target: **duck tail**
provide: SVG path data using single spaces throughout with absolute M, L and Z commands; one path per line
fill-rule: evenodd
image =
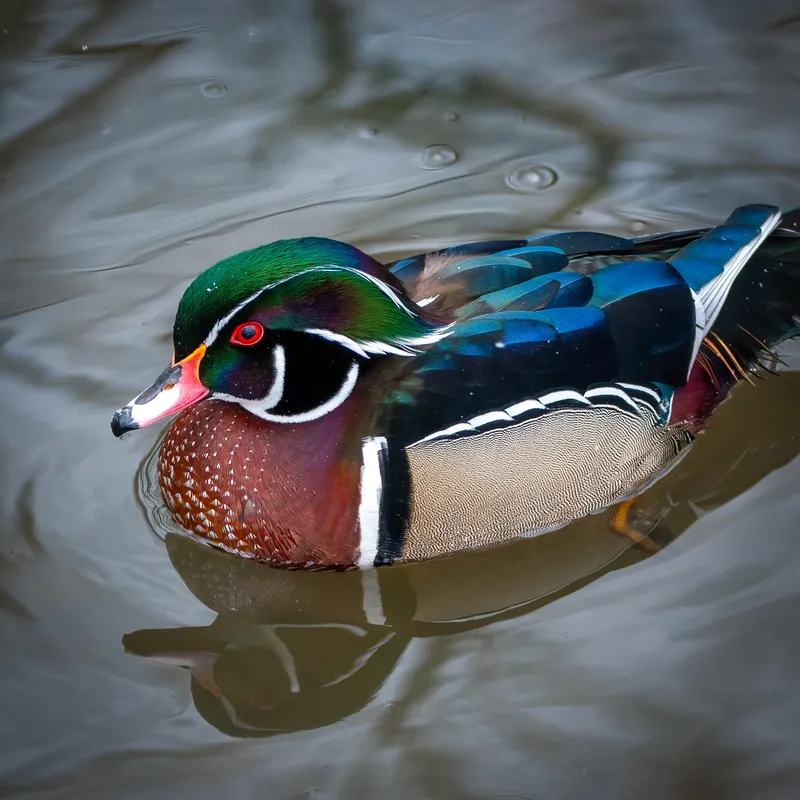
M 800 208 L 784 213 L 776 229 L 755 254 L 732 286 L 726 302 L 706 339 L 716 338 L 723 341 L 738 354 L 738 358 L 743 364 L 754 367 L 763 366 L 765 359 L 770 361 L 777 357 L 776 349 L 784 340 L 800 335 Z
M 744 381 L 753 382 L 776 370 L 777 365 L 782 363 L 779 350 L 781 343 L 800 335 L 800 207 L 783 213 L 777 227 L 751 258 L 733 283 L 724 304 L 710 329 L 704 337 L 686 387 L 678 392 L 673 417 L 701 423 L 737 383 Z

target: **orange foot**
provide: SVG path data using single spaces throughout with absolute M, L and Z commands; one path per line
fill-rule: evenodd
M 624 536 L 631 540 L 634 544 L 649 554 L 661 552 L 661 547 L 651 540 L 648 533 L 643 533 L 635 527 L 634 521 L 643 515 L 641 510 L 636 507 L 638 496 L 617 505 L 609 522 L 609 529 L 613 532 Z

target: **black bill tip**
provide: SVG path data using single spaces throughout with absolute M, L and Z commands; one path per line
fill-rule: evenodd
M 139 428 L 139 424 L 133 420 L 130 406 L 127 406 L 115 412 L 111 422 L 111 429 L 114 436 L 118 438 L 128 432 Z

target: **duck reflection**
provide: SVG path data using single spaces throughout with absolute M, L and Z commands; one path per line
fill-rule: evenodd
M 311 573 L 284 571 L 221 553 L 178 534 L 168 534 L 166 544 L 170 559 L 192 592 L 219 615 L 208 627 L 137 631 L 124 637 L 123 643 L 130 652 L 181 666 L 191 673 L 192 693 L 199 712 L 218 729 L 236 736 L 255 736 L 319 727 L 331 723 L 364 706 L 373 697 L 402 654 L 409 639 L 391 625 L 367 604 L 359 573 Z
M 177 665 L 189 671 L 194 703 L 207 722 L 231 736 L 256 737 L 326 726 L 358 711 L 373 699 L 413 638 L 449 635 L 528 613 L 612 570 L 648 557 L 649 552 L 608 529 L 609 514 L 582 520 L 561 531 L 503 547 L 420 564 L 341 572 L 299 572 L 282 570 L 222 553 L 183 535 L 167 534 L 165 547 L 176 570 L 196 598 L 219 615 L 210 626 L 135 631 L 122 638 L 129 653 Z M 689 457 L 642 498 L 637 523 L 641 532 L 662 546 L 684 531 L 700 515 L 728 501 L 800 453 L 800 441 L 779 424 L 792 416 L 800 385 L 800 373 L 785 372 L 779 380 L 770 379 L 757 388 L 742 386 L 716 413 L 711 436 L 701 436 Z

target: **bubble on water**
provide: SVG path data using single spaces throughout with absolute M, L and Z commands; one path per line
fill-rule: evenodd
M 426 147 L 421 154 L 421 164 L 423 168 L 431 170 L 443 169 L 453 165 L 458 159 L 458 155 L 456 151 L 448 145 L 439 144 Z
M 506 183 L 508 187 L 516 191 L 525 192 L 532 192 L 544 190 L 554 185 L 557 181 L 558 177 L 554 170 L 544 165 L 535 165 L 533 166 L 522 166 L 514 169 L 506 176 Z
M 258 30 L 256 26 L 251 25 L 248 29 L 248 36 L 252 37 L 256 35 L 257 31 Z
M 82 45 L 81 46 L 81 50 L 84 52 L 88 51 L 88 45 L 84 44 Z
M 358 136 L 366 139 L 375 137 L 378 133 L 378 129 L 374 127 L 365 126 L 358 129 Z
M 444 116 L 445 120 L 453 122 L 460 120 L 460 115 L 456 112 L 450 111 L 446 112 Z
M 204 96 L 211 99 L 216 99 L 222 97 L 228 90 L 228 86 L 224 81 L 218 80 L 204 82 L 200 88 Z
M 631 221 L 630 228 L 631 232 L 636 233 L 640 233 L 646 229 L 646 224 L 642 221 Z

